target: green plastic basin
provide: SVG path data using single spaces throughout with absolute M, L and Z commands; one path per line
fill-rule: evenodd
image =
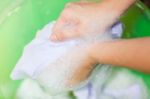
M 11 71 L 15 65 L 20 56 L 25 45 L 29 42 L 34 38 L 36 32 L 49 22 L 53 20 L 56 20 L 64 6 L 67 2 L 72 1 L 70 0 L 0 0 L 1 1 L 0 6 L 0 99 L 14 99 L 15 94 L 18 87 L 20 83 L 20 81 L 12 81 L 9 76 Z M 150 36 L 150 11 L 141 2 L 138 2 L 138 3 L 129 9 L 127 13 L 122 16 L 121 20 L 125 26 L 124 36 L 122 37 L 128 38 L 139 37 Z M 149 89 L 150 89 L 150 75 L 143 74 L 136 71 L 132 72 L 143 78 Z

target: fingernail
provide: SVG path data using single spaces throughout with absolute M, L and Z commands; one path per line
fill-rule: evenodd
M 52 41 L 57 41 L 57 39 L 56 35 L 51 35 L 50 38 Z

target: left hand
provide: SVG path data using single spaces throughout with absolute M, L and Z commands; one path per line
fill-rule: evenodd
M 71 63 L 75 63 L 76 64 L 77 62 L 77 65 L 72 65 L 76 67 L 72 67 L 73 71 L 72 74 L 69 75 L 72 75 L 70 79 L 68 80 L 67 85 L 74 85 L 72 86 L 76 85 L 85 80 L 88 78 L 91 72 L 94 68 L 95 64 L 97 64 L 97 62 L 93 57 L 91 54 L 92 48 L 91 50 L 92 46 L 88 45 L 90 46 L 86 47 L 79 48 L 73 52 L 72 56 L 70 57 L 73 57 L 75 60 Z

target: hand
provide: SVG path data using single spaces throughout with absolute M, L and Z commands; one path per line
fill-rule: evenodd
M 69 71 L 73 71 L 69 74 L 70 76 L 67 81 L 66 84 L 66 85 L 71 87 L 74 86 L 75 86 L 86 80 L 90 75 L 92 71 L 94 68 L 94 67 L 97 63 L 96 59 L 95 59 L 91 53 L 92 49 L 91 50 L 92 46 L 90 45 L 86 47 L 81 47 L 76 49 L 71 53 L 74 53 L 70 56 L 71 55 L 67 56 L 68 55 L 64 56 L 68 59 L 75 59 L 73 60 L 66 60 L 69 61 L 73 64 L 70 65 L 72 70 Z
M 116 21 L 118 17 L 116 17 L 112 10 L 109 9 L 111 8 L 107 8 L 107 3 L 103 2 L 102 3 L 86 2 L 79 2 L 77 3 L 71 3 L 67 4 L 65 8 L 61 14 L 53 29 L 53 33 L 50 38 L 53 41 L 61 41 L 72 38 L 85 36 L 88 35 L 93 35 L 96 33 L 103 33 Z

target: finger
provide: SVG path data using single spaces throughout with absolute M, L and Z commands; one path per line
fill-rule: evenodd
M 65 5 L 65 9 L 68 10 L 79 11 L 77 10 L 82 9 L 82 7 L 84 4 L 79 2 L 75 2 L 73 3 L 69 3 Z
M 75 2 L 67 3 L 65 6 L 65 8 L 69 8 L 78 7 L 83 7 L 81 6 L 92 4 L 94 2 L 90 2 L 85 0 L 81 0 L 80 2 Z
M 52 36 L 52 41 L 62 41 L 67 40 L 73 38 L 79 37 L 80 35 L 78 34 L 80 34 L 78 30 L 79 26 L 74 26 L 68 25 L 70 26 L 64 26 L 56 31 L 55 32 Z
M 56 23 L 53 29 L 53 32 L 50 38 L 52 41 L 60 41 L 74 37 L 76 37 L 78 33 L 77 29 L 78 30 L 77 26 L 78 28 L 80 24 L 80 22 L 77 18 L 73 17 L 76 15 L 72 16 L 71 15 L 66 17 L 62 16 L 60 17 Z
M 78 7 L 81 7 L 79 6 L 78 5 L 76 2 L 71 2 L 73 3 L 67 3 L 65 6 L 66 10 L 67 8 L 70 9 Z
M 79 25 L 77 21 L 73 20 L 66 22 L 68 21 L 62 22 L 62 20 L 57 23 L 56 24 L 54 27 L 53 32 L 50 38 L 52 41 L 59 41 L 69 38 L 75 37 L 76 36 L 78 31 L 77 32 L 77 28 Z
M 63 26 L 63 24 L 64 24 L 69 21 L 68 20 L 72 20 L 74 16 L 76 15 L 74 14 L 75 12 L 69 9 L 64 9 L 60 15 L 60 16 L 56 22 L 53 28 L 53 31 L 54 31 L 58 29 Z M 74 12 L 74 13 L 73 13 Z
M 57 40 L 57 36 L 56 38 L 57 35 L 55 35 L 59 32 L 61 32 L 61 30 L 60 30 L 63 25 L 65 22 L 65 20 L 63 16 L 61 16 L 56 22 L 53 27 L 52 29 L 52 33 L 50 37 L 50 40 L 54 40 L 53 41 Z

